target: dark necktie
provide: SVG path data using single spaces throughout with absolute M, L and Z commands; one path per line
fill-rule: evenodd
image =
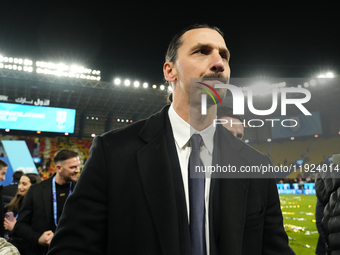
M 202 137 L 198 134 L 194 134 L 190 139 L 191 147 L 192 149 L 189 160 L 189 190 L 190 212 L 190 229 L 191 239 L 192 255 L 206 255 L 206 248 L 205 225 L 205 173 L 198 174 L 194 171 L 199 168 L 200 169 L 204 168 L 202 162 L 200 158 L 200 148 L 202 141 Z M 195 177 L 193 179 L 193 173 L 195 173 Z

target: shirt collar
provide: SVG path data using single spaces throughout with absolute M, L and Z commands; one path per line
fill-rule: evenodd
M 168 113 L 175 141 L 181 149 L 187 144 L 190 138 L 190 125 L 186 122 L 177 114 L 173 108 L 173 106 L 171 103 Z
M 168 112 L 169 117 L 175 141 L 178 145 L 181 149 L 182 148 L 187 145 L 191 136 L 191 134 L 200 134 L 202 137 L 205 146 L 212 155 L 213 149 L 213 139 L 216 128 L 213 124 L 213 123 L 205 129 L 201 131 L 198 131 L 193 128 L 177 114 L 173 108 L 173 106 L 171 105 Z M 190 131 L 191 128 L 191 133 Z

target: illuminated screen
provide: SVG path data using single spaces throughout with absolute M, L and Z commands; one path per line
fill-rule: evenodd
M 35 106 L 16 104 L 4 103 L 0 103 L 0 129 L 6 129 L 21 130 L 34 131 L 55 132 L 66 133 L 64 132 L 72 133 L 74 132 L 76 109 L 57 108 L 51 107 Z

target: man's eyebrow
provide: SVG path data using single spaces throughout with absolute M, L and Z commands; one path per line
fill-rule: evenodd
M 213 48 L 215 47 L 211 44 L 207 44 L 197 43 L 197 44 L 193 46 L 190 50 L 191 51 L 193 51 L 197 49 L 206 48 Z M 226 55 L 228 60 L 229 60 L 230 56 L 230 52 L 228 48 L 224 47 L 219 47 L 219 52 Z

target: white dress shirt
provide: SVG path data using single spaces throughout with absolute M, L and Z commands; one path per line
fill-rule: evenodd
M 200 148 L 200 155 L 202 162 L 204 166 L 212 166 L 213 141 L 213 137 L 215 132 L 215 128 L 212 123 L 209 127 L 201 131 L 197 131 L 194 129 L 177 114 L 171 105 L 168 112 L 169 117 L 173 133 L 180 165 L 182 176 L 185 193 L 186 202 L 188 214 L 188 222 L 189 220 L 189 214 L 190 210 L 189 203 L 188 176 L 188 169 L 189 159 L 191 151 L 190 142 L 190 138 L 192 134 L 201 134 L 203 141 L 202 145 Z M 206 241 L 207 255 L 211 254 L 210 253 L 209 232 L 209 204 L 210 182 L 210 177 L 209 173 L 206 173 L 205 190 L 205 219 Z

